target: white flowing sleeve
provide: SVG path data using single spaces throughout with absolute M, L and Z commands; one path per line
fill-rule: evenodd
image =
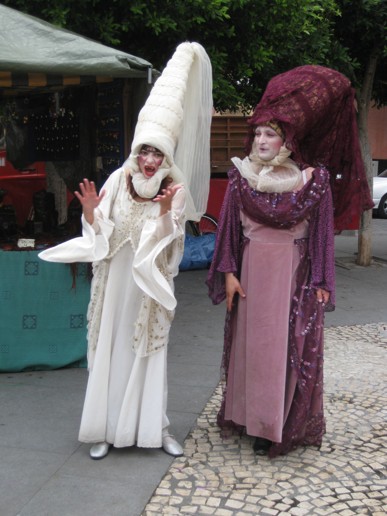
M 171 210 L 164 215 L 146 222 L 142 231 L 138 248 L 135 254 L 133 265 L 133 276 L 138 286 L 148 295 L 168 310 L 174 310 L 176 306 L 176 301 L 173 290 L 173 281 L 167 281 L 177 275 L 183 252 L 183 243 L 185 228 L 185 218 L 184 214 L 185 204 L 185 193 L 182 187 L 174 196 Z M 166 260 L 160 259 L 162 255 Z
M 54 247 L 42 251 L 38 256 L 43 260 L 51 262 L 71 263 L 76 262 L 92 262 L 102 260 L 106 257 L 109 251 L 109 239 L 114 228 L 114 224 L 110 219 L 111 208 L 117 193 L 122 168 L 111 174 L 103 187 L 105 194 L 99 206 L 94 212 L 94 221 L 93 226 L 89 224 L 82 215 L 82 236 L 67 241 Z

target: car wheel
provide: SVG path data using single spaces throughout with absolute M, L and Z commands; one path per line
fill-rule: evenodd
M 381 218 L 387 218 L 387 194 L 385 194 L 382 198 L 379 204 L 378 211 L 378 216 Z

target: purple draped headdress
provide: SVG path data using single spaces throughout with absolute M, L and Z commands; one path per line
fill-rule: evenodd
M 272 120 L 278 121 L 285 132 L 287 144 L 292 150 L 292 157 L 296 162 L 305 163 L 315 167 L 322 164 L 329 170 L 331 189 L 333 193 L 335 225 L 336 230 L 347 229 L 354 220 L 358 221 L 362 212 L 373 207 L 360 148 L 354 100 L 355 93 L 348 78 L 334 70 L 318 65 L 301 66 L 276 76 L 269 82 L 261 99 L 248 122 L 250 126 L 246 143 L 246 154 L 250 153 L 256 125 Z

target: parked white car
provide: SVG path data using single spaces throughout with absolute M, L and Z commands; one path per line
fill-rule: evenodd
M 387 169 L 380 174 L 373 178 L 373 193 L 374 211 L 377 216 L 381 218 L 387 218 Z

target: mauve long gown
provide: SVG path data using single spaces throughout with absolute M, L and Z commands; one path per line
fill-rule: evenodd
M 239 297 L 236 317 L 233 329 L 233 338 L 228 375 L 225 411 L 225 419 L 244 426 L 248 435 L 262 437 L 278 443 L 281 442 L 283 428 L 295 390 L 296 380 L 294 370 L 287 370 L 288 358 L 288 338 L 290 305 L 295 289 L 295 275 L 299 261 L 299 250 L 294 241 L 308 236 L 308 222 L 304 221 L 290 229 L 274 229 L 254 222 L 246 215 L 241 212 L 241 220 L 244 234 L 248 239 L 243 255 L 240 281 L 247 298 Z

